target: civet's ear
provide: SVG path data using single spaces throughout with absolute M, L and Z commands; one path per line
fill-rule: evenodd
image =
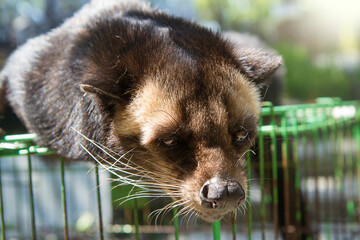
M 104 101 L 101 101 L 108 105 L 116 102 L 120 103 L 125 104 L 129 102 L 131 97 L 131 90 L 137 77 L 129 73 L 126 69 L 122 68 L 114 68 L 110 69 L 106 68 L 98 68 L 95 74 L 92 75 L 91 78 L 87 78 L 82 79 L 80 86 L 81 91 L 92 95 Z
M 267 78 L 277 69 L 282 65 L 282 58 L 273 53 L 259 38 L 253 35 L 246 33 L 241 33 L 230 31 L 226 31 L 221 33 L 221 37 L 228 43 L 234 55 L 237 60 L 241 70 L 249 79 L 257 84 L 263 84 Z
M 239 62 L 242 72 L 252 81 L 259 85 L 263 84 L 268 77 L 277 69 L 282 65 L 283 61 L 281 56 L 278 56 L 260 49 L 248 48 L 244 48 L 240 49 L 235 49 L 234 52 Z
M 144 36 L 135 34 L 128 29 L 132 28 L 125 27 L 125 23 L 102 21 L 97 21 L 93 31 L 85 32 L 72 48 L 72 58 L 71 63 L 73 68 L 78 67 L 80 73 L 78 77 L 80 90 L 96 98 L 100 98 L 106 104 L 122 101 L 127 104 L 132 97 L 133 89 L 141 78 L 142 70 L 145 69 L 148 61 L 145 56 L 143 47 Z M 127 43 L 131 43 L 128 47 Z
M 83 83 L 85 84 L 80 84 L 80 88 L 82 92 L 93 94 L 94 94 L 101 98 L 113 99 L 114 100 L 123 101 L 126 99 L 124 99 L 119 96 L 115 95 L 116 94 L 111 91 L 108 91 L 100 86 L 96 86 L 91 84 L 92 83 Z

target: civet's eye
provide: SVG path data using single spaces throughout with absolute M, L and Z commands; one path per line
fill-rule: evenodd
M 238 132 L 233 136 L 233 142 L 239 144 L 246 143 L 248 141 L 249 137 L 249 132 L 246 131 L 246 130 L 242 130 Z
M 160 143 L 160 145 L 166 148 L 172 148 L 178 145 L 178 139 L 177 139 L 173 137 L 169 137 L 167 138 L 159 138 L 158 140 Z

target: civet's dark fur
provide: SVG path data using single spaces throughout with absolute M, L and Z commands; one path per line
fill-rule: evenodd
M 281 58 L 253 49 L 238 49 L 220 35 L 189 21 L 171 16 L 134 1 L 99 1 L 88 4 L 62 25 L 46 34 L 30 40 L 11 55 L 0 74 L 0 92 L 4 91 L 8 102 L 29 130 L 37 134 L 37 143 L 55 149 L 59 154 L 71 159 L 88 159 L 92 158 L 81 148 L 81 144 L 95 155 L 102 152 L 74 130 L 78 131 L 99 143 L 116 151 L 127 151 L 134 148 L 149 152 L 152 145 L 145 146 L 141 142 L 141 134 L 126 135 L 116 134 L 115 129 L 126 129 L 132 126 L 117 126 L 114 120 L 115 115 L 121 113 L 133 100 L 151 76 L 164 93 L 181 106 L 179 110 L 184 126 L 192 121 L 197 108 L 210 109 L 208 101 L 216 103 L 220 106 L 233 104 L 226 102 L 225 95 L 234 80 L 225 78 L 227 72 L 238 72 L 248 80 L 250 88 L 255 88 L 281 64 Z M 167 158 L 182 158 L 173 160 L 181 165 L 188 172 L 194 172 L 195 164 L 183 164 L 184 161 L 197 161 L 193 154 L 198 150 L 196 138 L 207 142 L 206 146 L 224 146 L 229 153 L 224 158 L 233 158 L 242 154 L 249 145 L 245 145 L 236 151 L 225 143 L 216 130 L 216 112 L 203 111 L 203 115 L 196 124 L 205 125 L 196 127 L 203 133 L 191 134 L 191 127 L 185 128 L 187 147 L 181 148 L 181 154 L 175 154 L 176 150 L 171 152 L 159 150 L 156 154 L 165 154 Z M 235 121 L 244 122 L 244 127 L 256 129 L 257 116 L 246 116 Z M 178 173 L 177 178 L 184 179 L 183 173 Z M 209 154 L 198 155 L 203 158 Z M 160 147 L 156 145 L 154 152 Z M 247 104 L 246 99 L 242 104 Z

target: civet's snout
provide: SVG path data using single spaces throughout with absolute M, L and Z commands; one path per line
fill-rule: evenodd
M 200 198 L 202 202 L 202 206 L 209 209 L 233 209 L 238 207 L 245 198 L 245 193 L 239 182 L 235 180 L 231 179 L 224 179 L 216 177 L 206 182 L 203 186 L 200 191 Z

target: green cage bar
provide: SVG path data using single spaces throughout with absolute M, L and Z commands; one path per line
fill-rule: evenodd
M 1 235 L 1 240 L 5 240 L 5 227 L 4 210 L 3 203 L 4 203 L 3 199 L 2 188 L 2 178 L 1 159 L 0 162 L 0 213 Z
M 324 209 L 328 209 L 329 210 L 324 213 L 325 228 L 325 232 L 326 238 L 328 240 L 332 239 L 332 225 L 331 221 L 332 215 L 331 200 L 331 189 L 330 191 L 332 178 L 329 174 L 331 171 L 331 166 L 332 162 L 329 145 L 331 140 L 329 134 L 329 127 L 328 127 L 331 123 L 331 122 L 327 117 L 321 127 L 322 139 L 321 141 L 324 143 L 324 152 L 323 161 L 325 162 L 325 166 L 324 167 L 328 175 L 326 178 L 327 179 L 326 183 L 327 183 L 326 189 L 327 187 L 326 193 L 325 200 L 326 198 L 326 203 L 324 207 Z M 331 112 L 328 107 L 324 110 L 324 114 L 327 116 L 331 114 Z
M 305 181 L 303 187 L 304 185 L 304 190 L 303 194 L 304 200 L 304 212 L 306 220 L 305 228 L 306 234 L 307 235 L 307 234 L 312 232 L 312 226 L 310 226 L 308 222 L 309 220 L 310 209 L 309 204 L 309 196 L 307 189 L 308 189 L 308 185 L 307 181 Z M 304 154 L 306 157 L 306 159 L 309 155 L 309 143 L 306 134 L 301 134 L 301 140 L 302 144 L 304 147 Z M 302 172 L 304 172 L 305 179 L 309 174 L 307 170 L 308 170 L 309 166 L 308 159 L 304 160 L 304 165 L 303 169 L 306 169 Z M 312 238 L 307 236 L 306 238 L 306 240 L 312 240 Z
M 236 240 L 237 238 L 237 226 L 236 221 L 237 213 L 235 210 L 232 214 L 232 232 L 233 240 Z
M 346 198 L 346 207 L 347 219 L 348 223 L 346 224 L 347 226 L 347 233 L 350 234 L 354 231 L 356 230 L 354 223 L 355 223 L 355 201 L 353 191 L 355 189 L 354 182 L 354 174 L 355 164 L 352 151 L 348 151 L 344 148 L 345 158 L 345 167 L 344 171 L 346 176 L 348 176 L 349 177 L 345 179 L 347 188 L 344 190 L 347 197 Z M 344 133 L 346 142 L 347 140 L 352 138 L 351 137 L 352 123 L 350 122 L 346 122 L 344 123 L 345 127 L 345 131 Z M 352 142 L 348 145 L 352 147 Z
M 314 224 L 315 230 L 315 232 L 319 232 L 320 228 L 321 219 L 320 218 L 320 213 L 321 209 L 319 191 L 319 160 L 320 162 L 319 155 L 319 142 L 320 144 L 319 135 L 319 126 L 318 124 L 320 120 L 321 122 L 321 116 L 319 116 L 318 110 L 319 109 L 316 108 L 312 109 L 312 113 L 315 117 L 316 119 L 315 120 L 314 127 L 311 128 L 312 137 L 313 141 L 313 153 L 314 157 L 311 165 L 313 169 L 313 170 L 312 174 L 314 178 L 315 188 L 315 206 L 314 204 L 315 220 L 316 224 Z
M 219 220 L 217 221 L 213 223 L 212 222 L 213 236 L 213 240 L 220 240 L 221 238 L 221 221 Z
M 31 153 L 30 149 L 29 148 L 28 151 L 27 155 L 28 171 L 28 180 L 29 196 L 30 214 L 31 219 L 30 220 L 31 224 L 32 238 L 33 240 L 37 239 L 36 235 L 35 216 L 34 196 L 33 191 L 32 172 Z
M 355 124 L 353 135 L 354 135 L 356 142 L 355 140 L 356 150 L 356 168 L 357 186 L 357 208 L 356 216 L 358 216 L 357 223 L 360 224 L 360 121 L 358 120 Z
M 97 164 L 95 166 L 95 174 L 96 184 L 97 202 L 98 218 L 99 232 L 99 236 L 100 240 L 102 240 L 104 239 L 104 235 L 103 224 L 102 217 L 101 200 L 100 188 L 99 173 L 99 168 Z
M 353 187 L 352 180 L 353 176 L 352 175 L 352 160 L 351 151 L 347 151 L 343 145 L 344 163 L 344 175 L 346 176 L 344 179 L 344 192 L 345 204 L 344 206 L 346 210 L 345 211 L 345 229 L 346 235 L 347 235 L 351 234 L 353 225 L 353 221 L 354 215 L 353 216 L 354 210 L 354 204 L 352 196 L 352 191 Z M 344 121 L 343 125 L 344 129 L 343 133 L 344 137 L 344 142 L 348 141 L 349 138 L 350 122 L 347 122 L 345 118 Z M 351 143 L 348 145 L 351 146 Z
M 271 145 L 270 147 L 272 155 L 271 158 L 272 168 L 272 172 L 273 194 L 273 217 L 275 236 L 275 240 L 279 240 L 279 227 L 278 222 L 279 224 L 278 207 L 278 173 L 277 152 L 277 136 L 276 129 L 275 114 L 274 107 L 272 106 L 270 107 L 271 111 L 271 120 L 272 130 L 270 133 L 271 141 Z
M 173 209 L 174 223 L 174 228 L 175 240 L 179 240 L 179 220 L 177 214 L 178 212 L 177 207 Z
M 289 161 L 289 143 L 287 127 L 287 120 L 286 115 L 282 115 L 281 120 L 281 132 L 282 140 L 281 138 L 282 158 L 282 162 L 283 176 L 284 182 L 283 180 L 284 195 L 285 225 L 289 226 L 290 224 L 290 194 L 289 187 L 290 189 L 289 182 L 289 171 L 288 167 Z M 290 239 L 290 234 L 286 229 L 285 231 L 285 237 L 286 239 Z
M 248 223 L 248 239 L 251 240 L 252 238 L 252 225 L 253 227 L 252 220 L 252 215 L 251 196 L 251 181 L 248 180 L 248 188 L 247 193 L 248 191 L 248 195 L 247 200 L 248 198 L 247 205 Z M 250 152 L 247 152 L 246 156 L 247 168 L 247 178 L 250 179 L 251 179 L 251 159 Z
M 134 211 L 134 216 L 135 232 L 135 236 L 136 240 L 140 240 L 139 223 L 138 206 L 138 200 L 136 199 L 134 199 L 134 208 L 133 213 Z
M 346 162 L 344 148 L 345 138 L 345 134 L 343 130 L 345 129 L 345 123 L 344 121 L 341 117 L 339 120 L 339 128 L 337 133 L 338 147 L 338 165 L 339 185 L 340 183 L 339 190 L 339 201 L 340 205 L 343 210 L 343 211 L 339 218 L 339 225 L 341 233 L 344 239 L 347 234 L 346 219 L 346 204 L 345 206 L 346 201 L 345 197 L 346 191 L 346 184 L 345 180 L 346 172 L 345 173 Z M 344 223 L 345 220 L 345 225 Z
M 62 205 L 63 214 L 64 230 L 64 239 L 67 240 L 69 239 L 68 222 L 67 218 L 67 214 L 66 195 L 65 181 L 64 162 L 64 158 L 62 157 L 60 157 L 60 162 L 61 180 L 61 187 Z
M 33 141 L 36 136 L 35 134 L 27 133 L 29 134 L 25 134 L 9 135 L 5 136 L 4 139 L 7 142 L 20 142 L 18 141 L 25 142 L 29 142 Z
M 291 112 L 293 121 L 294 131 L 292 136 L 293 138 L 292 143 L 293 141 L 292 149 L 293 147 L 293 160 L 295 176 L 294 182 L 295 192 L 295 207 L 296 211 L 295 216 L 296 223 L 297 239 L 301 238 L 302 232 L 302 227 L 301 220 L 302 222 L 301 201 L 300 202 L 301 195 L 301 187 L 300 168 L 299 157 L 298 146 L 299 142 L 298 127 L 298 111 L 294 110 L 292 111 Z
M 333 166 L 335 166 L 333 170 L 333 171 L 335 190 L 334 196 L 331 203 L 333 206 L 332 208 L 340 202 L 338 199 L 339 183 L 338 185 L 339 180 L 338 167 L 337 169 L 338 162 L 337 153 L 333 153 L 331 158 L 333 162 Z M 332 123 L 330 126 L 330 130 L 331 148 L 336 150 L 338 149 L 337 132 L 337 126 L 336 119 L 332 119 Z M 335 236 L 339 236 L 340 234 L 339 226 L 338 225 L 339 221 L 338 217 L 334 214 L 333 215 L 333 233 Z
M 260 205 L 260 214 L 261 228 L 261 232 L 262 240 L 265 240 L 266 224 L 266 218 L 265 191 L 265 168 L 264 147 L 264 136 L 263 131 L 261 131 L 261 126 L 258 135 L 259 149 L 259 170 L 261 198 Z M 263 125 L 263 118 L 261 115 L 259 121 L 259 126 Z

